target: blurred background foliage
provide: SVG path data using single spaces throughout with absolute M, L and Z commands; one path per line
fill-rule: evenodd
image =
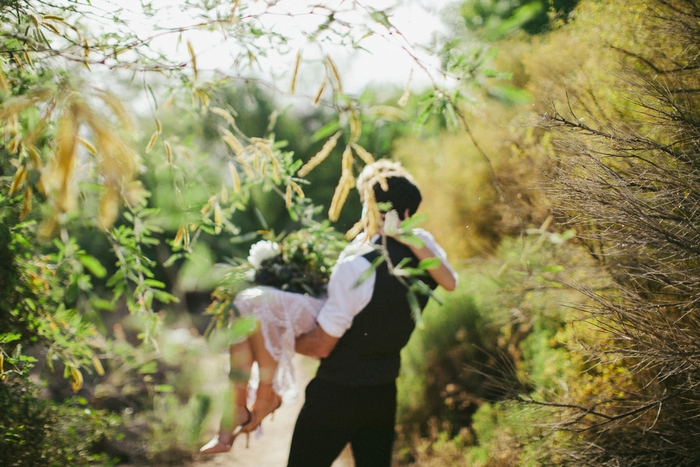
M 259 236 L 283 233 L 326 218 L 342 173 L 344 148 L 355 143 L 376 157 L 398 158 L 414 175 L 424 194 L 425 228 L 432 232 L 460 273 L 459 290 L 432 301 L 403 355 L 394 465 L 553 466 L 697 466 L 697 303 L 697 68 L 698 8 L 693 1 L 465 1 L 446 6 L 443 17 L 451 30 L 434 43 L 450 85 L 404 95 L 404 90 L 377 86 L 346 96 L 331 61 L 324 61 L 328 90 L 316 104 L 290 103 L 289 96 L 257 78 L 231 76 L 208 80 L 197 74 L 195 53 L 183 64 L 134 45 L 130 32 L 104 36 L 60 15 L 62 6 L 31 2 L 6 2 L 1 6 L 0 73 L 2 142 L 0 168 L 0 425 L 0 461 L 10 465 L 70 465 L 176 464 L 196 451 L 220 406 L 226 371 L 222 355 L 231 336 L 245 332 L 246 322 L 202 336 L 212 317 L 205 313 L 212 291 Z M 280 33 L 230 21 L 232 40 L 245 45 L 237 67 L 286 43 Z M 325 161 L 302 179 L 295 172 L 340 131 L 339 142 Z M 353 191 L 332 227 L 345 233 L 362 211 Z M 191 3 L 204 24 L 222 26 L 224 6 Z M 114 69 L 114 95 L 94 85 L 105 62 Z M 338 33 L 332 14 L 314 37 Z M 357 174 L 364 163 L 355 150 L 350 170 Z M 306 195 L 286 197 L 293 183 Z M 390 17 L 372 16 L 384 26 Z

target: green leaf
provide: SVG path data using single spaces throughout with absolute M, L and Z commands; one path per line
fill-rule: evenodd
M 415 228 L 419 225 L 427 220 L 428 216 L 426 213 L 417 213 L 407 218 L 401 222 L 401 228 L 405 230 L 411 230 Z
M 420 237 L 410 234 L 401 234 L 397 237 L 402 243 L 407 244 L 416 248 L 421 248 L 425 245 L 423 241 Z
M 420 261 L 419 266 L 420 269 L 428 270 L 429 269 L 434 269 L 438 267 L 442 264 L 442 262 L 439 258 L 435 257 L 431 257 L 433 258 L 428 258 Z
M 143 282 L 148 286 L 160 289 L 164 289 L 166 285 L 162 282 L 154 279 L 147 279 Z
M 112 305 L 111 301 L 106 300 L 96 297 L 92 297 L 90 300 L 91 305 L 96 309 L 105 310 L 113 310 L 114 308 L 113 303 Z
M 21 334 L 17 333 L 2 333 L 4 334 L 0 334 L 0 343 L 9 343 L 20 339 L 21 338 Z
M 512 105 L 521 105 L 530 103 L 534 97 L 527 91 L 514 86 L 492 86 L 487 90 L 490 96 L 504 103 Z
M 422 326 L 422 322 L 421 309 L 417 298 L 415 292 L 409 290 L 407 297 L 412 312 L 413 318 L 417 326 Z
M 339 121 L 333 121 L 321 127 L 312 137 L 311 140 L 315 142 L 325 139 L 336 133 L 340 128 Z
M 368 269 L 364 271 L 360 277 L 354 285 L 353 283 L 353 288 L 358 286 L 370 278 L 374 274 L 376 269 L 385 259 L 382 255 L 381 257 L 376 258 Z
M 142 374 L 153 374 L 157 372 L 157 362 L 155 361 L 145 363 L 140 369 L 139 372 Z

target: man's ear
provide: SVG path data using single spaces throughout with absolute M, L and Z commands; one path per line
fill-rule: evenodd
M 404 213 L 404 215 L 402 219 L 403 220 L 404 220 L 410 217 L 410 209 L 408 208 L 407 207 Z

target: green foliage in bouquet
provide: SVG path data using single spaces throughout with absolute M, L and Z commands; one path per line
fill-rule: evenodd
M 256 268 L 254 283 L 258 285 L 267 285 L 276 287 L 286 291 L 298 293 L 307 293 L 313 296 L 318 296 L 325 293 L 331 270 L 345 244 L 340 235 L 329 227 L 320 224 L 315 226 L 295 231 L 283 237 L 279 242 L 279 253 L 262 261 L 260 267 Z
M 206 312 L 213 315 L 212 325 L 216 327 L 224 327 L 233 312 L 232 303 L 237 293 L 247 288 L 257 285 L 273 286 L 289 292 L 302 293 L 317 296 L 324 294 L 333 267 L 341 251 L 347 244 L 342 235 L 338 232 L 327 221 L 322 223 L 310 223 L 298 230 L 278 235 L 271 233 L 265 235 L 264 239 L 252 245 L 247 259 L 235 262 L 221 283 L 212 294 L 214 300 Z

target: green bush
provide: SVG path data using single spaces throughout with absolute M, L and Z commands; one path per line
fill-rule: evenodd
M 39 388 L 30 382 L 26 375 L 12 374 L 7 376 L 0 386 L 0 465 L 11 467 L 74 467 L 116 464 L 106 454 L 98 452 L 97 445 L 104 439 L 115 435 L 115 427 L 120 423 L 119 418 L 106 412 L 89 409 L 86 400 L 76 398 L 60 404 L 52 402 L 39 396 Z

